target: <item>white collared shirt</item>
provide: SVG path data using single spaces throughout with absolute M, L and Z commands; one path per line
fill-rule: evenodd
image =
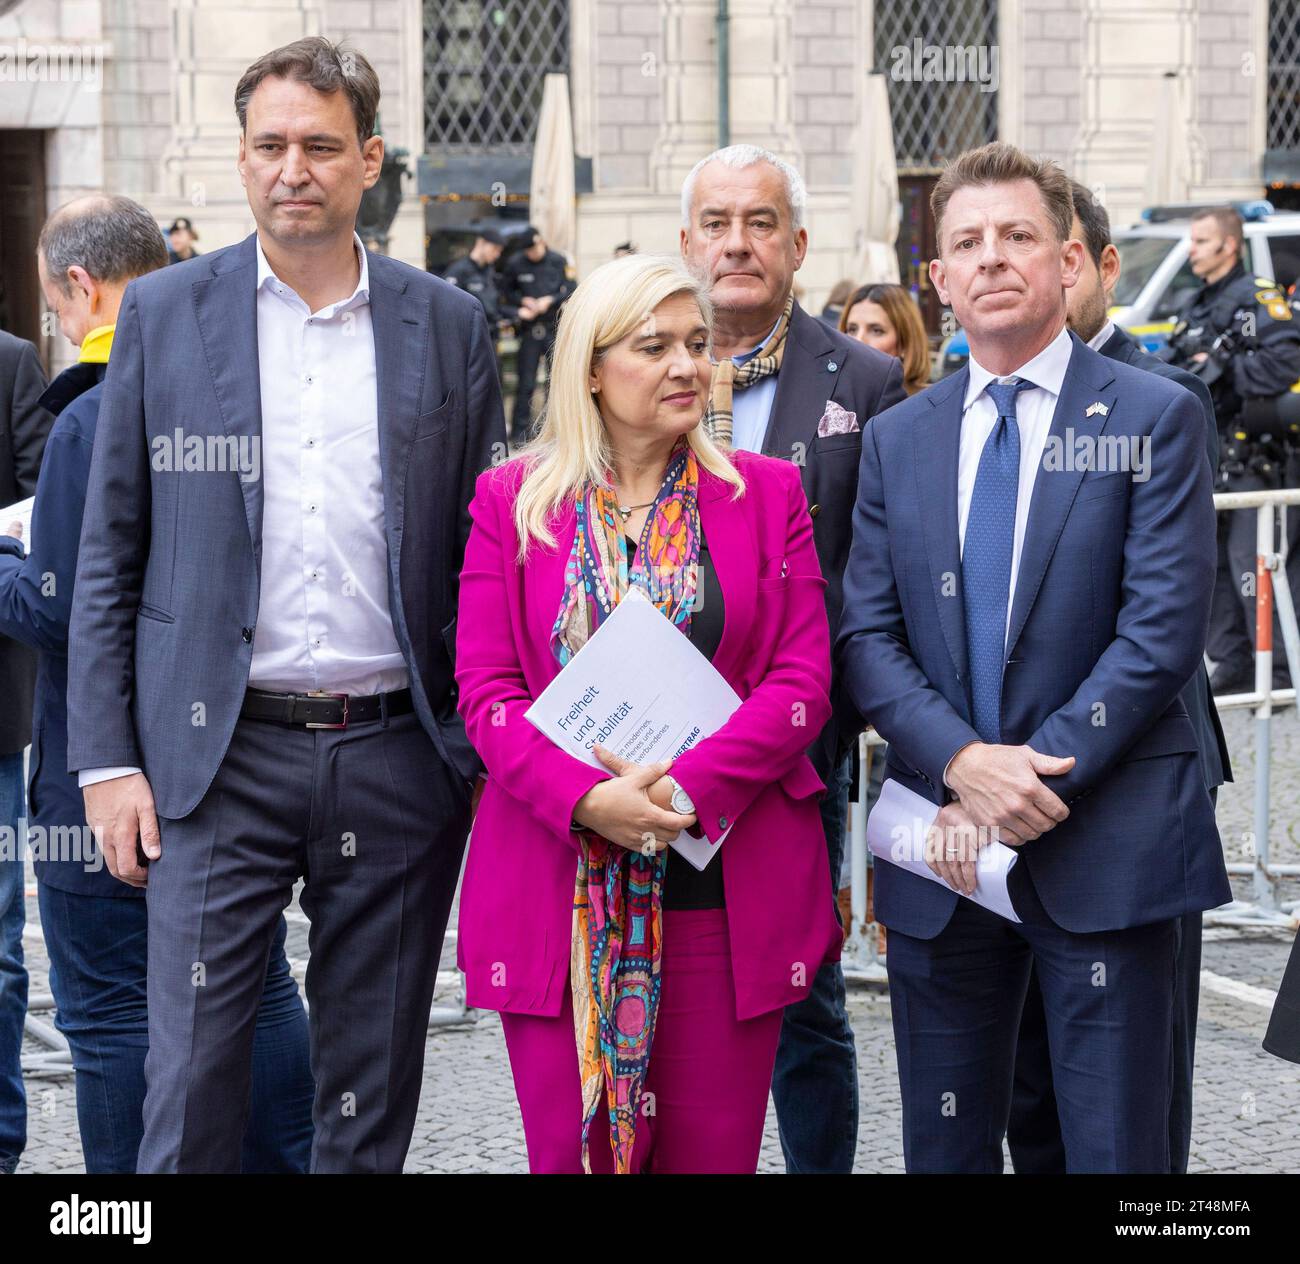
M 1094 337 L 1087 342 L 1088 347 L 1099 352 L 1115 331 L 1114 322 L 1108 318 Z
M 359 282 L 351 296 L 315 312 L 272 271 L 258 240 L 256 301 L 262 418 L 263 513 L 261 587 L 249 685 L 276 691 L 326 690 L 368 695 L 407 687 L 409 671 L 395 638 L 389 606 L 383 491 L 379 451 L 377 373 L 369 293 L 368 260 L 359 238 L 353 235 L 360 266 Z
M 1014 539 L 1007 608 L 1007 629 L 1008 633 L 1020 560 L 1031 500 L 1057 401 L 1074 346 L 1066 328 L 1036 356 L 1013 373 L 1000 377 L 984 369 L 971 354 L 959 443 L 958 486 L 958 531 L 963 547 L 972 496 L 983 448 L 997 421 L 997 408 L 985 389 L 990 382 L 1026 379 L 1035 386 L 1016 395 L 1017 422 L 1020 436 L 1020 470 L 1015 512 Z

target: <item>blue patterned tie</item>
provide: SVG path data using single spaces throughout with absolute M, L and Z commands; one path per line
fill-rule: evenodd
M 1010 587 L 1020 463 L 1020 436 L 1016 416 L 1016 393 L 1034 385 L 1022 379 L 1011 383 L 992 382 L 985 388 L 998 410 L 998 419 L 982 450 L 968 514 L 962 553 L 962 578 L 973 726 L 985 742 L 999 744 L 1002 682 L 1006 648 L 1007 608 Z

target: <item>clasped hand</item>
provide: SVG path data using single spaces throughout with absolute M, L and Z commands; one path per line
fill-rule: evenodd
M 946 777 L 958 800 L 943 806 L 927 834 L 925 857 L 928 867 L 960 894 L 973 895 L 977 884 L 976 867 L 980 850 L 995 840 L 1016 847 L 1039 837 L 1070 816 L 1068 806 L 1039 778 L 1064 774 L 1074 767 L 1075 758 L 1043 755 L 1026 745 L 1016 747 L 974 742 L 954 755 Z
M 598 744 L 592 749 L 603 766 L 616 774 L 614 778 L 597 784 L 580 799 L 572 815 L 578 823 L 621 847 L 649 855 L 662 850 L 670 840 L 696 823 L 696 815 L 681 815 L 670 810 L 672 787 L 666 776 L 672 760 L 644 766 L 624 759 Z

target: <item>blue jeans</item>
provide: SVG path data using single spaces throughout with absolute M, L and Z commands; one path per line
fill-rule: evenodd
M 783 1153 L 790 1173 L 850 1173 L 853 1166 L 858 1127 L 858 1086 L 854 1034 L 846 1012 L 845 982 L 839 961 L 822 964 L 807 998 L 786 1008 L 772 1086 Z M 852 761 L 850 757 L 834 770 L 820 809 L 828 847 L 828 898 L 834 901 L 842 860 L 847 820 Z
M 23 878 L 25 830 L 20 829 L 25 813 L 22 753 L 0 756 L 0 828 L 13 832 L 4 836 L 5 844 L 0 852 L 0 1173 L 14 1171 L 27 1140 L 27 1106 L 21 1071 L 21 1050 L 27 1005 L 28 978 L 24 963 L 22 938 L 25 919 Z
M 43 929 L 50 960 L 50 980 L 57 1011 L 56 1025 L 69 1041 L 75 1070 L 78 1119 L 86 1167 L 88 1173 L 134 1173 L 142 1136 L 148 1027 L 147 1002 L 147 909 L 145 899 L 73 894 L 41 882 L 38 889 Z M 242 1146 L 243 1172 L 305 1173 L 308 1168 L 313 1132 L 311 1112 L 315 1086 L 310 1072 L 307 1017 L 285 954 L 286 923 L 282 917 L 271 948 L 254 1038 L 252 1087 Z

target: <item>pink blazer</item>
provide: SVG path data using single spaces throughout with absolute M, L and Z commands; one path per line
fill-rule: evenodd
M 724 601 L 724 630 L 713 664 L 743 700 L 727 725 L 677 760 L 672 773 L 694 801 L 703 830 L 711 840 L 735 823 L 713 864 L 722 863 L 738 1020 L 777 1009 L 806 997 L 820 963 L 838 957 L 841 934 L 834 910 L 827 851 L 817 800 L 824 786 L 803 751 L 829 718 L 830 646 L 821 574 L 799 471 L 786 461 L 739 452 L 734 456 L 747 490 L 737 501 L 727 483 L 700 469 L 699 514 Z M 575 805 L 590 788 L 610 774 L 591 768 L 545 739 L 524 717 L 525 710 L 560 670 L 549 646 L 575 530 L 575 512 L 570 508 L 552 522 L 557 548 L 533 547 L 520 567 L 511 507 L 523 472 L 516 460 L 481 475 L 470 511 L 473 519 L 460 586 L 456 676 L 467 732 L 489 774 L 471 836 L 459 908 L 458 959 L 471 1007 L 557 1016 L 568 981 L 573 887 L 580 840 L 569 828 Z

